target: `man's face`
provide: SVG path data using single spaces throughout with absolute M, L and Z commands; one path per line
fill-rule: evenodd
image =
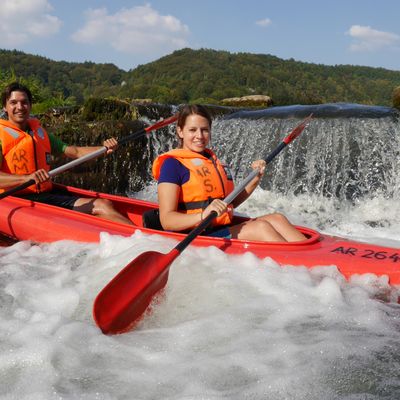
M 13 123 L 21 129 L 25 130 L 27 127 L 27 122 L 30 116 L 31 106 L 28 96 L 24 92 L 18 91 L 13 91 L 10 96 L 3 110 L 7 112 L 9 121 Z

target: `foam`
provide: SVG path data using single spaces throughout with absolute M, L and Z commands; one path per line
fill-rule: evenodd
M 395 301 L 396 295 L 385 279 L 370 275 L 356 276 L 348 283 L 333 266 L 322 266 L 310 270 L 303 267 L 279 266 L 269 258 L 260 260 L 252 254 L 228 255 L 213 247 L 202 249 L 190 247 L 172 264 L 167 286 L 135 330 L 125 335 L 105 336 L 96 327 L 91 316 L 93 300 L 100 289 L 139 253 L 150 250 L 168 252 L 176 242 L 138 232 L 128 238 L 102 234 L 100 244 L 80 244 L 68 241 L 42 245 L 22 242 L 0 250 L 0 385 L 4 399 L 99 399 L 132 398 L 194 399 L 293 398 L 323 399 L 377 397 L 399 386 L 397 353 L 400 349 L 399 306 Z M 400 246 L 398 212 L 383 204 L 382 213 L 376 212 L 376 204 L 339 208 L 328 202 L 309 197 L 307 201 L 281 198 L 275 203 L 278 211 L 287 211 L 294 222 L 313 227 L 322 226 L 326 232 L 393 242 Z M 250 214 L 260 212 L 278 196 L 259 190 L 243 212 Z M 374 221 L 388 221 L 374 226 L 368 223 L 371 208 L 375 208 Z

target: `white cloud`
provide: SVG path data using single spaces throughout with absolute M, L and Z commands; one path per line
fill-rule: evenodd
M 12 48 L 27 43 L 33 39 L 38 38 L 43 38 L 54 34 L 58 32 L 62 24 L 61 20 L 57 17 L 49 13 L 53 10 L 48 0 L 2 0 L 0 7 L 0 46 L 4 48 Z
M 350 51 L 373 51 L 378 50 L 382 48 L 394 46 L 400 44 L 400 36 L 396 34 L 388 32 L 381 31 L 373 29 L 369 26 L 352 25 L 347 33 L 349 35 L 355 40 L 350 46 Z
M 119 52 L 131 54 L 150 54 L 155 55 L 166 54 L 174 50 L 187 46 L 187 37 L 189 33 L 188 27 L 175 17 L 170 15 L 161 15 L 148 4 L 127 9 L 123 8 L 114 14 L 109 14 L 106 8 L 90 9 L 86 12 L 86 24 L 79 30 L 72 35 L 72 39 L 77 42 L 87 44 L 107 44 Z
M 268 26 L 272 23 L 271 19 L 267 18 L 266 18 L 256 21 L 256 25 L 263 27 L 267 27 Z

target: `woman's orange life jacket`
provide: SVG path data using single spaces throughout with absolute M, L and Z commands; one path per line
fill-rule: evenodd
M 205 151 L 209 157 L 202 154 L 183 149 L 176 149 L 161 155 L 154 161 L 152 171 L 156 180 L 158 180 L 163 162 L 168 158 L 175 158 L 187 168 L 190 172 L 189 180 L 181 186 L 178 203 L 178 211 L 187 214 L 198 213 L 205 209 L 214 199 L 224 199 L 234 188 L 234 184 L 229 170 L 222 164 L 211 150 L 207 149 Z M 213 225 L 227 225 L 232 222 L 233 214 L 233 207 L 229 206 L 227 212 L 214 219 Z
M 19 175 L 32 173 L 39 169 L 50 170 L 51 147 L 48 135 L 37 119 L 30 119 L 28 122 L 32 135 L 20 129 L 9 121 L 0 119 L 0 138 L 3 158 L 0 170 L 6 173 Z M 49 180 L 39 185 L 33 185 L 17 193 L 27 193 L 36 193 L 51 190 L 52 184 Z M 5 189 L 0 189 L 0 193 L 5 191 Z

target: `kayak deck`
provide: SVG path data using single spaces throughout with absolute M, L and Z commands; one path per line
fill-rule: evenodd
M 157 234 L 180 241 L 184 238 L 185 234 L 155 230 L 143 227 L 142 216 L 147 211 L 157 209 L 157 204 L 152 202 L 96 192 L 70 187 L 63 187 L 69 192 L 82 197 L 111 199 L 115 208 L 121 213 L 125 215 L 133 222 L 133 226 L 105 220 L 94 216 L 10 196 L 0 201 L 0 233 L 14 240 L 31 240 L 35 242 L 52 242 L 62 240 L 71 240 L 85 242 L 98 242 L 102 231 L 115 235 L 130 236 L 138 229 L 148 234 Z M 302 242 L 278 243 L 218 238 L 199 236 L 193 241 L 193 245 L 203 247 L 214 246 L 229 254 L 241 254 L 249 251 L 260 258 L 270 257 L 280 264 L 310 267 L 330 265 L 336 265 L 341 273 L 347 278 L 360 274 L 371 273 L 379 276 L 386 275 L 392 285 L 400 285 L 400 249 L 393 248 L 352 241 L 338 237 L 321 234 L 314 230 L 304 227 L 296 227 L 308 238 Z M 243 221 L 247 218 L 235 217 L 238 222 Z

